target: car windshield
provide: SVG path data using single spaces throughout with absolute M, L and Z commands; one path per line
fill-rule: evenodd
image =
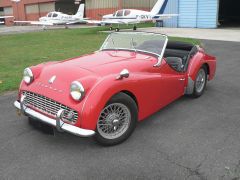
M 166 35 L 152 33 L 134 32 L 121 32 L 119 33 L 111 33 L 107 38 L 103 44 L 100 50 L 129 50 L 133 51 L 144 52 L 154 54 L 160 57 L 162 57 L 163 54 L 165 50 L 168 39 Z

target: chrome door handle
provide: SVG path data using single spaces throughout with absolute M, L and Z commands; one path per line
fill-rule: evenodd
M 180 78 L 179 80 L 181 81 L 185 81 L 185 78 Z

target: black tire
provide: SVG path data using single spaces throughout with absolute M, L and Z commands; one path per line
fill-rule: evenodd
M 134 25 L 133 30 L 136 31 L 137 29 L 136 25 L 135 27 Z
M 127 107 L 130 113 L 130 121 L 128 126 L 126 130 L 120 137 L 112 139 L 109 139 L 102 136 L 98 129 L 98 125 L 97 123 L 96 132 L 95 138 L 98 143 L 105 146 L 111 146 L 116 145 L 121 143 L 130 137 L 134 130 L 136 126 L 138 119 L 138 110 L 137 106 L 135 102 L 131 97 L 124 93 L 120 93 L 112 97 L 106 105 L 105 107 L 106 107 L 113 104 L 122 104 Z M 100 116 L 99 114 L 99 118 L 100 120 Z
M 203 95 L 204 92 L 206 88 L 207 82 L 207 70 L 206 66 L 202 66 L 199 70 L 195 81 L 194 84 L 194 88 L 193 92 L 192 97 L 197 98 Z M 203 87 L 199 90 L 197 86 L 197 80 L 200 72 L 204 73 L 202 72 L 204 72 L 205 76 L 204 77 L 204 82 Z
M 113 29 L 113 27 L 110 27 L 109 30 L 112 31 Z
M 115 31 L 118 32 L 121 30 L 118 28 L 116 28 Z

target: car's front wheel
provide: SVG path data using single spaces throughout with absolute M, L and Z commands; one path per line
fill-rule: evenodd
M 194 83 L 194 90 L 192 96 L 193 94 L 193 97 L 197 98 L 201 96 L 204 92 L 206 87 L 207 81 L 207 70 L 205 66 L 202 66 L 198 72 L 196 79 Z
M 118 144 L 124 141 L 131 135 L 134 130 L 135 129 L 138 118 L 138 111 L 137 106 L 135 102 L 131 97 L 124 93 L 119 93 L 112 98 L 103 109 L 100 114 L 99 117 L 97 124 L 96 133 L 96 139 L 100 144 L 108 146 Z

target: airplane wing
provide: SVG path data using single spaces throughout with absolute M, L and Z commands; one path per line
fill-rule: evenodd
M 45 26 L 43 25 L 47 26 L 51 26 L 55 24 L 48 22 L 34 21 L 14 21 L 14 23 L 25 24 L 38 25 L 42 25 Z
M 100 24 L 104 21 L 94 20 L 86 20 L 84 21 L 90 24 Z
M 65 24 L 68 25 L 79 23 L 87 23 L 87 20 L 90 18 L 82 18 L 84 19 L 74 20 L 76 21 L 71 21 Z
M 13 18 L 15 16 L 0 16 L 0 20 L 2 18 Z
M 171 19 L 169 18 L 180 16 L 177 14 L 158 14 L 160 15 L 155 15 L 153 18 L 153 20 L 160 20 Z
M 136 19 L 120 20 L 119 19 L 117 20 L 111 19 L 113 20 L 107 19 L 109 20 L 101 20 L 103 21 L 95 20 L 86 20 L 84 21 L 90 24 L 131 24 L 140 23 L 140 21 Z

